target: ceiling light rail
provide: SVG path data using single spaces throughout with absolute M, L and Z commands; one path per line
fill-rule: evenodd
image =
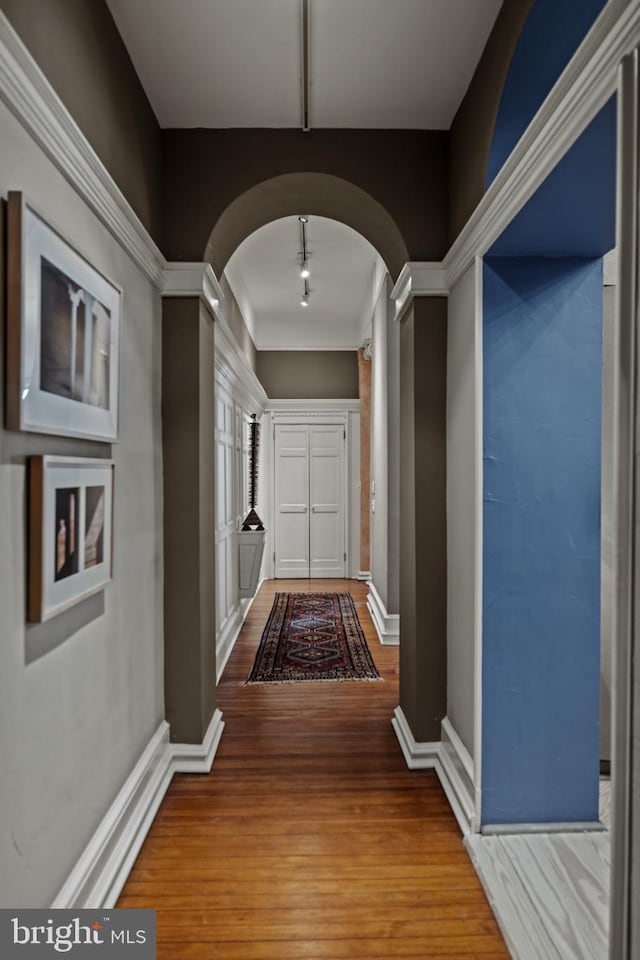
M 310 293 L 308 279 L 310 277 L 309 256 L 307 246 L 306 228 L 308 223 L 308 218 L 304 216 L 299 216 L 298 219 L 300 224 L 301 242 L 301 249 L 298 255 L 300 262 L 300 277 L 304 280 L 303 292 L 300 303 L 302 307 L 308 307 Z

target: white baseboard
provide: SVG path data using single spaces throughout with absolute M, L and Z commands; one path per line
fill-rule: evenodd
M 116 903 L 168 788 L 175 772 L 208 773 L 211 769 L 224 727 L 221 711 L 216 709 L 202 744 L 169 743 L 169 725 L 165 720 L 161 723 L 52 903 L 52 909 L 112 908 Z
M 477 831 L 479 826 L 476 808 L 476 792 L 474 782 L 474 768 L 472 758 L 447 717 L 442 722 L 439 761 L 436 769 L 441 783 L 464 836 Z
M 211 720 L 202 744 L 173 743 L 169 745 L 171 756 L 171 763 L 172 773 L 210 773 L 214 759 L 225 726 L 220 709 L 216 709 Z
M 172 775 L 169 748 L 169 725 L 164 720 L 158 728 L 86 847 L 52 904 L 52 908 L 71 908 L 110 907 L 114 905 L 171 780 Z
M 400 619 L 399 614 L 389 614 L 376 589 L 374 584 L 370 581 L 369 586 L 369 593 L 367 599 L 367 606 L 371 615 L 380 643 L 384 645 L 399 645 L 400 639 Z
M 369 581 L 371 577 L 370 571 L 359 570 L 355 578 L 362 581 Z
M 528 834 L 583 833 L 591 832 L 602 833 L 607 832 L 608 828 L 599 821 L 569 822 L 561 822 L 549 823 L 543 822 L 504 824 L 484 824 L 480 831 L 483 836 L 502 836 Z
M 392 724 L 409 769 L 435 769 L 439 756 L 440 742 L 428 742 L 418 743 L 414 738 L 402 709 L 399 705 L 395 710 Z
M 254 596 L 246 600 L 242 600 L 234 616 L 229 620 L 217 641 L 216 650 L 216 682 L 219 683 L 235 645 L 245 620 L 259 590 L 266 578 L 264 576 L 258 584 Z
M 475 791 L 473 779 L 473 765 L 469 755 L 449 721 L 445 719 L 442 725 L 442 740 L 431 742 L 417 742 L 414 737 L 401 707 L 397 707 L 392 720 L 392 724 L 408 767 L 410 770 L 433 769 L 436 773 L 464 837 L 477 828 L 475 812 Z

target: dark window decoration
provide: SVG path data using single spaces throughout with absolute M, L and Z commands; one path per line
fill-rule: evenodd
M 265 528 L 255 509 L 257 501 L 258 477 L 258 460 L 259 438 L 260 425 L 257 421 L 256 414 L 252 414 L 249 429 L 250 433 L 249 452 L 249 504 L 250 510 L 243 523 L 242 530 L 247 531 L 254 530 L 263 531 Z

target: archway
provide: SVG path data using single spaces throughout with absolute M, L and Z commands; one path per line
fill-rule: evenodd
M 304 213 L 329 218 L 346 224 L 364 236 L 379 253 L 386 264 L 392 277 L 396 279 L 409 256 L 406 243 L 396 223 L 384 207 L 368 193 L 345 179 L 324 173 L 303 172 L 286 174 L 265 180 L 241 194 L 224 210 L 211 231 L 204 253 L 204 259 L 212 265 L 217 276 L 221 276 L 230 257 L 243 240 L 263 225 L 280 218 Z

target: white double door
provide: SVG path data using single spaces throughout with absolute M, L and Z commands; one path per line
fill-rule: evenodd
M 345 540 L 345 431 L 344 425 L 302 424 L 276 424 L 275 429 L 275 514 L 274 547 L 275 576 L 279 578 L 344 577 L 346 563 Z

